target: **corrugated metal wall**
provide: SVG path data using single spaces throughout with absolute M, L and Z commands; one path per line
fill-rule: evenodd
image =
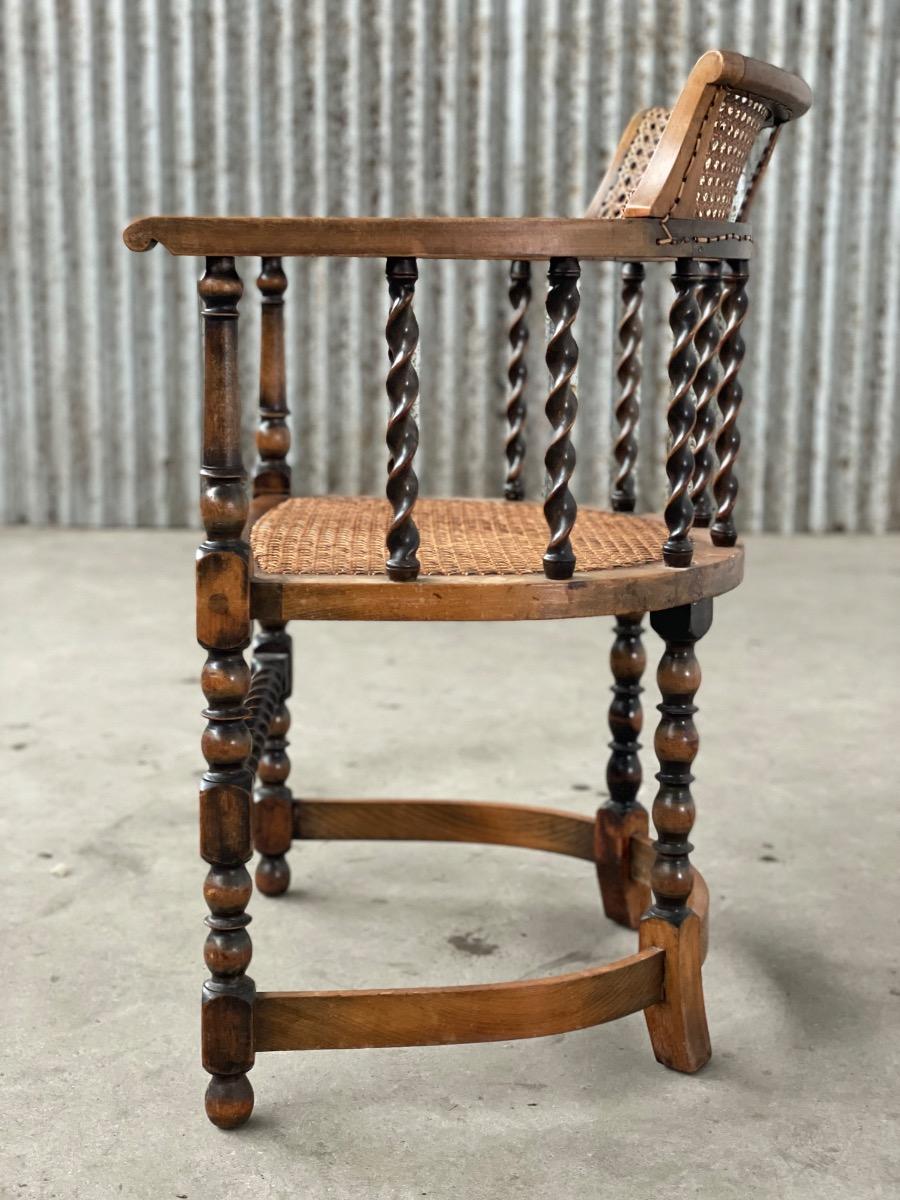
M 742 505 L 744 528 L 880 530 L 900 527 L 898 396 L 900 177 L 897 0 L 434 0 L 193 0 L 1 0 L 3 277 L 0 299 L 2 516 L 8 521 L 109 525 L 194 523 L 197 486 L 199 369 L 195 285 L 198 264 L 164 254 L 129 255 L 119 237 L 129 217 L 150 212 L 329 214 L 579 214 L 633 109 L 671 101 L 694 59 L 706 48 L 723 45 L 800 70 L 815 91 L 815 109 L 784 134 L 755 213 L 758 248 L 747 332 Z M 289 262 L 289 363 L 298 490 L 378 491 L 382 487 L 386 292 L 379 262 Z M 506 303 L 503 264 L 422 263 L 418 295 L 422 382 L 420 475 L 426 491 L 498 494 L 501 476 Z M 600 501 L 608 489 L 616 300 L 614 269 L 585 264 L 578 337 L 581 347 L 577 495 Z M 662 496 L 667 284 L 650 284 L 640 486 L 642 503 L 656 505 Z M 532 321 L 530 494 L 540 494 L 543 372 L 539 306 Z M 242 329 L 245 409 L 251 428 L 258 324 L 253 284 L 257 263 L 239 263 L 247 288 Z

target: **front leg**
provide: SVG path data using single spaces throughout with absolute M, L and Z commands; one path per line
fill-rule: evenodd
M 696 711 L 693 701 L 702 677 L 693 646 L 711 627 L 713 606 L 710 598 L 651 614 L 651 626 L 666 643 L 656 676 L 661 694 L 660 719 L 654 741 L 660 769 L 656 777 L 660 785 L 653 806 L 653 820 L 657 832 L 656 857 L 651 875 L 654 902 L 640 922 L 640 948 L 659 947 L 666 951 L 664 999 L 644 1011 L 656 1059 L 670 1068 L 690 1073 L 704 1066 L 711 1055 L 701 978 L 701 920 L 687 904 L 693 885 L 689 836 L 695 819 L 691 767 L 700 744 L 693 718 Z

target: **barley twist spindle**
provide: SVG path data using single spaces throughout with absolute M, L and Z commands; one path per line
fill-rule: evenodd
M 291 469 L 286 460 L 292 440 L 287 422 L 289 410 L 287 405 L 283 308 L 287 281 L 280 257 L 263 257 L 257 283 L 261 296 L 261 327 L 258 424 L 256 436 L 258 458 L 254 469 L 253 496 L 273 496 L 286 498 L 290 495 Z
M 387 494 L 392 510 L 386 541 L 388 551 L 387 572 L 392 581 L 405 581 L 417 578 L 420 566 L 416 553 L 419 545 L 419 534 L 411 514 L 418 495 L 418 481 L 412 464 L 418 444 L 418 429 L 414 410 L 419 393 L 419 382 L 413 360 L 418 341 L 418 327 L 412 305 L 418 272 L 415 258 L 388 258 L 386 268 L 391 305 L 386 326 L 386 334 L 390 363 L 386 384 L 390 407 L 386 439 L 389 452 Z
M 246 702 L 251 677 L 243 652 L 250 642 L 249 579 L 249 548 L 242 539 L 248 505 L 240 446 L 240 404 L 237 381 L 237 316 L 242 287 L 231 257 L 208 258 L 199 287 L 204 325 L 204 410 L 201 512 L 206 534 L 197 554 L 197 639 L 208 653 L 201 680 L 207 704 L 204 714 L 207 722 L 201 745 L 207 765 L 200 787 L 201 855 L 209 865 L 203 892 L 210 912 L 204 958 L 211 975 L 202 988 L 203 1067 L 212 1075 L 206 1094 L 206 1114 L 219 1127 L 231 1128 L 248 1120 L 253 1106 L 253 1091 L 246 1074 L 254 1064 L 252 1019 L 255 985 L 246 973 L 252 953 L 246 908 L 253 888 L 245 864 L 251 854 L 249 775 L 246 764 L 251 747 Z
M 695 422 L 695 407 L 692 391 L 697 364 L 693 341 L 701 315 L 695 293 L 702 276 L 692 259 L 678 259 L 672 279 L 676 294 L 670 312 L 669 322 L 674 341 L 668 364 L 668 373 L 672 391 L 667 416 L 670 438 L 666 464 L 666 471 L 669 483 L 665 517 L 668 533 L 663 549 L 663 556 L 667 566 L 686 567 L 691 563 L 693 548 L 690 532 L 693 520 L 693 507 L 690 490 L 694 469 L 694 457 L 691 443 Z
M 696 417 L 694 447 L 694 470 L 691 493 L 691 498 L 694 505 L 694 524 L 698 527 L 708 527 L 714 514 L 710 490 L 715 465 L 713 446 L 716 430 L 716 412 L 714 403 L 718 384 L 718 367 L 717 358 L 720 342 L 718 315 L 722 298 L 721 263 L 712 262 L 698 264 L 704 277 L 697 293 L 700 316 L 694 339 L 694 345 L 698 360 L 694 383 L 696 403 Z
M 622 309 L 618 330 L 618 337 L 622 352 L 617 365 L 617 375 L 620 391 L 615 410 L 615 417 L 619 432 L 615 443 L 614 454 L 617 468 L 610 499 L 613 511 L 630 512 L 635 509 L 635 485 L 634 472 L 638 455 L 637 427 L 640 409 L 641 345 L 643 328 L 641 316 L 645 270 L 642 263 L 625 263 L 622 269 Z
M 739 374 L 745 351 L 741 329 L 748 307 L 746 284 L 749 276 L 748 265 L 745 260 L 729 260 L 721 308 L 724 325 L 719 354 L 722 371 L 717 398 L 722 420 L 715 446 L 719 464 L 713 487 L 717 509 L 710 533 L 714 545 L 726 547 L 735 545 L 737 534 L 733 514 L 738 492 L 738 481 L 734 469 L 741 442 L 737 421 L 743 395 Z
M 529 335 L 526 317 L 531 297 L 531 267 L 529 261 L 517 260 L 511 264 L 508 296 L 514 311 L 508 330 L 510 349 L 507 372 L 509 385 L 506 406 L 507 430 L 505 445 L 507 467 L 504 494 L 507 500 L 522 500 L 525 494 L 522 476 L 526 449 L 524 432 L 526 419 L 525 391 L 527 376 L 525 356 Z
M 551 258 L 548 275 L 549 287 L 546 302 L 550 331 L 546 349 L 546 362 L 552 379 L 546 403 L 546 414 L 553 429 L 553 435 L 545 455 L 545 463 L 548 479 L 544 510 L 550 536 L 547 550 L 542 558 L 547 578 L 560 580 L 570 578 L 574 572 L 575 558 L 570 539 L 578 508 L 569 487 L 575 464 L 575 450 L 570 437 L 578 410 L 574 380 L 578 357 L 578 347 L 572 332 L 580 301 L 578 286 L 580 267 L 577 258 Z

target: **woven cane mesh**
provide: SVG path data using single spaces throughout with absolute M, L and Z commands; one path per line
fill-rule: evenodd
M 257 568 L 262 574 L 384 576 L 385 538 L 390 511 L 386 500 L 364 497 L 291 498 L 266 513 L 252 526 L 251 543 Z M 540 574 L 547 541 L 547 528 L 541 504 L 467 499 L 418 500 L 413 515 L 421 535 L 419 554 L 423 576 L 479 576 Z M 666 528 L 655 519 L 581 509 L 571 538 L 579 570 L 594 571 L 661 561 Z
M 640 180 L 659 142 L 669 117 L 669 110 L 663 107 L 653 107 L 644 112 L 633 138 L 625 154 L 615 177 L 605 193 L 594 198 L 586 216 L 604 219 L 618 219 L 622 217 L 632 194 Z
M 672 210 L 672 215 L 713 220 L 729 220 L 735 207 L 739 184 L 758 134 L 771 117 L 768 107 L 755 97 L 730 89 L 718 88 L 698 137 L 697 144 Z

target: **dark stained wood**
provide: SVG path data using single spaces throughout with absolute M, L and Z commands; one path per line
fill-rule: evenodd
M 386 267 L 391 303 L 386 328 L 386 336 L 390 362 L 386 384 L 390 407 L 386 438 L 389 454 L 386 494 L 392 510 L 386 541 L 388 555 L 386 566 L 389 577 L 394 582 L 407 582 L 415 579 L 421 568 L 416 554 L 419 544 L 419 535 L 412 514 L 418 492 L 418 483 L 413 463 L 418 444 L 418 429 L 414 410 L 419 393 L 419 383 L 413 360 L 418 342 L 418 327 L 412 305 L 418 271 L 415 260 L 410 258 L 388 258 Z
M 629 928 L 637 928 L 640 917 L 649 904 L 650 897 L 647 885 L 636 885 L 632 877 L 629 858 L 631 837 L 648 832 L 647 811 L 636 801 L 642 780 L 639 740 L 643 719 L 640 697 L 642 690 L 640 681 L 647 661 L 641 636 L 642 614 L 623 614 L 616 617 L 615 636 L 610 655 L 610 664 L 614 680 L 608 722 L 612 737 L 606 775 L 609 800 L 597 813 L 597 865 L 600 888 L 606 915 Z
M 722 370 L 717 396 L 721 417 L 721 423 L 716 443 L 716 452 L 719 464 L 714 484 L 716 510 L 711 532 L 712 541 L 719 546 L 733 546 L 738 539 L 733 513 L 738 491 L 735 463 L 740 447 L 740 434 L 737 421 L 743 395 L 739 374 L 745 351 L 741 330 L 748 306 L 746 287 L 748 273 L 745 263 L 730 260 L 721 307 L 724 329 L 719 353 Z
M 284 326 L 284 293 L 287 287 L 287 279 L 279 257 L 267 257 L 262 259 L 257 285 L 261 295 L 261 325 L 258 427 L 256 435 L 258 458 L 254 471 L 253 494 L 255 498 L 266 496 L 281 499 L 290 495 L 292 474 L 286 459 L 292 442 L 287 421 L 288 414 L 285 361 Z
M 545 455 L 547 482 L 544 507 L 549 533 L 548 547 L 543 557 L 544 571 L 549 580 L 568 580 L 574 573 L 576 558 L 569 539 L 576 520 L 577 506 L 569 487 L 575 464 L 575 451 L 571 436 L 577 412 L 577 399 L 574 382 L 578 359 L 578 347 L 572 332 L 580 301 L 578 286 L 580 267 L 576 258 L 553 258 L 550 263 L 546 304 L 549 327 L 545 358 L 551 379 L 545 412 L 552 428 L 552 436 Z
M 707 633 L 712 623 L 713 603 L 710 598 L 694 604 L 651 614 L 653 630 L 665 641 L 665 650 L 658 667 L 657 680 L 661 696 L 660 719 L 655 736 L 654 745 L 660 768 L 656 777 L 660 784 L 653 806 L 653 819 L 657 834 L 657 856 L 651 880 L 655 898 L 654 911 L 677 924 L 687 913 L 686 901 L 691 889 L 690 844 L 689 837 L 695 816 L 690 784 L 693 779 L 691 765 L 697 753 L 699 740 L 693 717 L 697 710 L 693 702 L 702 677 L 693 645 Z
M 693 543 L 690 535 L 693 521 L 693 508 L 690 492 L 694 468 L 694 460 L 691 442 L 696 416 L 692 389 L 697 366 L 694 338 L 700 319 L 697 292 L 702 276 L 691 259 L 678 259 L 672 278 L 675 294 L 669 317 L 673 340 L 668 367 L 671 395 L 667 417 L 670 436 L 666 465 L 668 481 L 668 497 L 664 512 L 668 533 L 663 550 L 665 561 L 671 567 L 688 567 L 692 561 Z
M 611 753 L 607 766 L 606 779 L 611 803 L 621 808 L 628 808 L 636 803 L 642 780 L 642 774 L 639 753 L 643 716 L 640 697 L 643 690 L 641 680 L 646 664 L 646 655 L 642 640 L 642 613 L 617 615 L 614 630 L 615 635 L 610 654 L 610 666 L 614 681 L 612 688 L 613 697 L 607 716 L 612 739 L 609 745 Z
M 751 257 L 750 226 L 724 222 L 693 220 L 602 220 L 594 218 L 417 217 L 399 218 L 346 217 L 217 217 L 147 216 L 133 221 L 122 234 L 129 249 L 140 252 L 161 244 L 174 255 L 205 256 L 216 254 L 259 257 L 275 256 L 400 257 L 513 261 L 517 259 L 542 260 L 558 257 L 631 261 L 666 260 L 685 255 L 702 258 Z
M 621 353 L 617 366 L 617 374 L 620 390 L 615 410 L 615 418 L 618 431 L 614 449 L 616 468 L 610 499 L 613 511 L 634 512 L 636 491 L 634 475 L 638 452 L 637 427 L 640 411 L 641 351 L 642 329 L 641 311 L 645 271 L 642 263 L 626 263 L 622 269 L 622 308 L 618 329 Z
M 594 821 L 586 816 L 544 808 L 498 803 L 428 800 L 304 799 L 294 801 L 294 836 L 299 839 L 368 840 L 416 840 L 462 842 L 503 845 L 542 850 L 594 862 Z
M 276 668 L 281 684 L 278 690 L 278 701 L 268 728 L 257 767 L 253 809 L 253 843 L 260 856 L 255 875 L 257 889 L 268 897 L 284 894 L 290 884 L 290 868 L 285 857 L 291 846 L 293 834 L 293 797 L 287 782 L 291 764 L 287 751 L 287 734 L 290 727 L 290 716 L 286 702 L 291 690 L 291 670 L 292 644 L 284 623 L 262 625 L 253 643 L 254 662 L 260 669 L 270 665 Z
M 715 464 L 713 447 L 716 431 L 716 415 L 715 402 L 719 375 L 717 358 L 720 340 L 718 314 L 722 298 L 721 263 L 697 264 L 703 279 L 697 291 L 700 315 L 694 338 L 694 346 L 697 356 L 697 368 L 694 380 L 694 389 L 696 401 L 696 421 L 694 433 L 694 469 L 691 488 L 691 497 L 694 508 L 694 527 L 708 527 L 714 514 L 710 493 Z
M 231 257 L 208 258 L 199 288 L 204 326 L 204 403 L 201 513 L 206 533 L 197 555 L 197 635 L 208 656 L 201 676 L 207 724 L 201 743 L 207 767 L 200 786 L 200 845 L 202 857 L 210 864 L 203 892 L 210 912 L 204 958 L 211 975 L 203 987 L 202 1016 L 203 1066 L 212 1076 L 205 1095 L 208 1119 L 223 1128 L 233 1128 L 250 1118 L 254 1094 L 245 1074 L 254 1064 L 252 1019 L 255 984 L 246 974 L 252 952 L 245 909 L 252 889 L 245 863 L 251 857 L 249 775 L 245 764 L 252 748 L 246 703 L 251 674 L 242 653 L 250 642 L 249 547 L 243 539 L 248 503 L 240 449 L 240 407 L 237 365 L 237 316 L 242 287 Z
M 689 569 L 673 572 L 662 563 L 598 572 L 579 572 L 569 581 L 554 581 L 535 576 L 421 577 L 413 584 L 400 588 L 385 578 L 358 576 L 257 576 L 252 584 L 254 614 L 264 621 L 315 620 L 503 621 L 571 618 L 646 611 L 671 607 L 736 588 L 743 575 L 743 548 L 717 549 L 710 544 L 707 532 L 701 530 L 696 540 L 694 559 Z
M 507 428 L 505 446 L 507 465 L 504 493 L 507 500 L 522 500 L 525 494 L 522 475 L 526 450 L 525 430 L 526 412 L 525 390 L 527 377 L 527 367 L 525 357 L 529 335 L 527 312 L 531 296 L 531 267 L 528 261 L 516 260 L 511 264 L 508 296 L 514 312 L 507 332 L 510 348 L 507 373 L 508 383 L 506 406 Z
M 598 1025 L 658 1003 L 662 995 L 664 950 L 653 947 L 616 962 L 564 975 L 515 982 L 449 987 L 310 992 L 259 992 L 255 1012 L 255 1036 L 257 1051 L 332 1049 L 462 1044 L 547 1036 Z

